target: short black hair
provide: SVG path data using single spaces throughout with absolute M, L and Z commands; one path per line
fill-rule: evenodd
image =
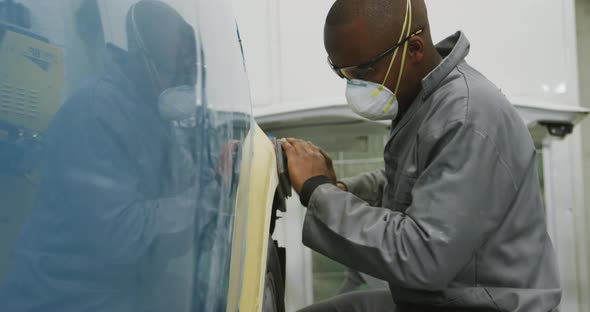
M 337 26 L 348 23 L 360 18 L 368 22 L 368 26 L 375 32 L 383 32 L 390 29 L 386 29 L 391 25 L 390 21 L 393 21 L 395 16 L 400 18 L 402 24 L 405 11 L 406 0 L 337 0 L 331 8 L 326 19 L 326 26 Z
M 337 0 L 332 6 L 326 18 L 326 27 L 333 27 L 352 22 L 353 20 L 360 19 L 366 21 L 370 31 L 377 34 L 390 34 L 392 30 L 396 30 L 403 25 L 406 10 L 407 0 Z M 428 29 L 428 19 L 424 0 L 410 0 L 412 6 L 413 18 L 412 29 L 416 30 L 418 27 Z

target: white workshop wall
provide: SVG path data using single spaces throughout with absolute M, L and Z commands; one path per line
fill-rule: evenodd
M 576 0 L 577 25 L 579 73 L 580 98 L 583 107 L 590 108 L 590 1 L 586 0 Z M 582 125 L 583 149 L 584 185 L 584 210 L 586 214 L 584 221 L 586 233 L 586 237 L 590 237 L 590 227 L 586 226 L 590 223 L 590 120 L 587 119 Z M 590 259 L 590 241 L 586 241 L 585 247 L 587 254 L 587 259 Z M 586 294 L 582 296 L 585 300 L 584 304 L 590 307 L 590 296 Z M 590 263 L 586 270 L 587 277 L 586 281 L 590 280 Z M 585 286 L 586 291 L 590 289 L 588 282 Z
M 316 102 L 343 101 L 343 83 L 334 77 L 326 62 L 326 54 L 323 47 L 323 20 L 333 1 L 319 0 L 292 1 L 262 0 L 235 0 L 238 23 L 241 30 L 252 90 L 254 108 L 268 108 L 272 106 L 291 106 L 307 102 Z
M 439 1 L 431 0 L 427 2 L 429 7 L 433 34 L 435 41 L 442 38 L 447 34 L 460 29 L 466 33 L 472 44 L 472 50 L 467 60 L 494 82 L 510 97 L 524 98 L 557 104 L 566 104 L 577 105 L 575 59 L 571 58 L 571 53 L 575 48 L 575 42 L 567 33 L 573 30 L 572 1 L 565 0 L 498 0 L 494 1 L 452 0 Z
M 492 1 L 470 0 L 427 0 L 434 40 L 439 41 L 458 30 L 464 30 L 473 45 L 468 61 L 492 80 L 509 96 L 559 104 L 577 105 L 575 62 L 570 56 L 575 47 L 574 42 L 567 34 L 573 30 L 572 6 L 573 0 L 500 0 Z M 254 103 L 257 107 L 301 105 L 302 102 L 331 103 L 344 101 L 343 93 L 344 83 L 333 74 L 326 63 L 326 55 L 323 45 L 323 22 L 333 0 L 235 0 L 236 11 L 248 62 Z

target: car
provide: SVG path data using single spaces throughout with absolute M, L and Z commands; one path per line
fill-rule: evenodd
M 291 191 L 280 142 L 263 133 L 253 119 L 246 68 L 237 27 L 229 1 L 173 0 L 107 0 L 19 2 L 5 0 L 0 3 L 0 311 L 285 311 L 285 252 L 272 237 L 278 215 Z

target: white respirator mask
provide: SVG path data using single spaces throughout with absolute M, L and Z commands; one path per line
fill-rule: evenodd
M 397 116 L 399 108 L 398 102 L 395 94 L 386 87 L 373 82 L 354 79 L 347 82 L 346 93 L 346 98 L 349 106 L 355 113 L 370 120 L 393 120 Z
M 380 84 L 368 81 L 357 79 L 352 79 L 348 80 L 346 88 L 346 98 L 349 106 L 355 113 L 365 118 L 372 120 L 391 120 L 395 119 L 399 111 L 399 105 L 397 97 L 403 73 L 408 45 L 409 39 L 421 33 L 423 30 L 411 34 L 412 18 L 412 12 L 411 1 L 408 0 L 405 16 L 405 19 L 400 37 L 396 46 L 387 72 L 383 82 Z M 384 85 L 388 79 L 399 49 L 403 43 L 403 49 L 401 66 L 394 93 Z
M 167 89 L 159 95 L 158 105 L 160 116 L 165 120 L 173 122 L 184 128 L 196 127 L 196 122 L 197 108 L 199 104 L 197 100 L 197 96 L 195 91 L 195 87 L 191 86 L 178 86 Z

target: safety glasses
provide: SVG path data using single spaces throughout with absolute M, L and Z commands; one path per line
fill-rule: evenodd
M 350 66 L 338 67 L 334 65 L 328 56 L 328 62 L 334 72 L 340 77 L 344 79 L 350 80 L 355 78 L 360 79 L 366 77 L 369 72 L 374 70 L 374 65 L 382 59 L 389 55 L 393 53 L 400 47 L 412 38 L 421 34 L 425 29 L 420 29 L 418 30 L 402 40 L 394 46 L 388 49 L 371 60 L 363 64 L 354 66 Z

